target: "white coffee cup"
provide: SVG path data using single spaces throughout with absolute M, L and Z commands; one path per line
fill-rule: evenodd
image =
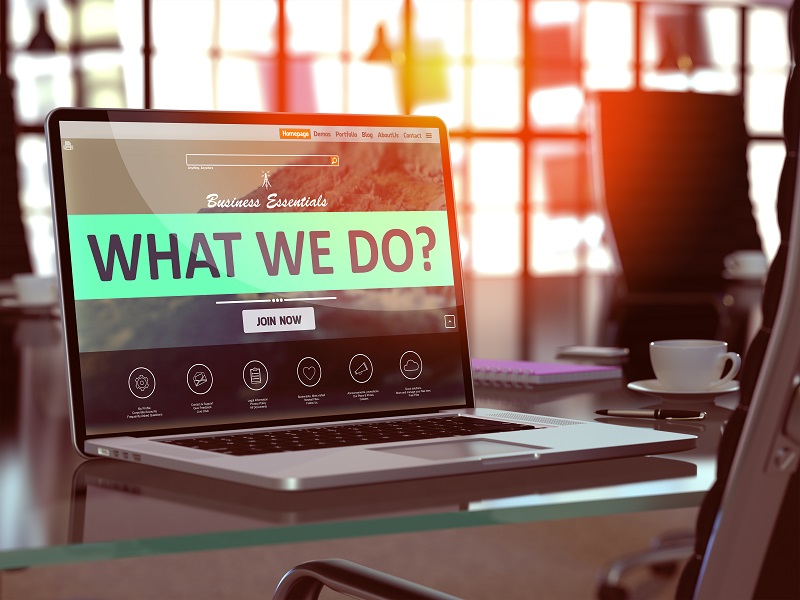
M 18 303 L 23 306 L 45 306 L 53 304 L 57 301 L 58 293 L 57 282 L 55 276 L 48 276 L 38 275 L 31 273 L 19 273 L 12 276 L 12 280 Z
M 739 354 L 727 351 L 727 343 L 723 341 L 690 339 L 677 339 L 650 342 L 650 355 L 652 367 L 660 385 L 671 391 L 711 391 L 731 381 L 737 374 L 741 365 L 741 358 Z M 725 366 L 729 361 L 731 365 L 729 371 L 722 377 Z

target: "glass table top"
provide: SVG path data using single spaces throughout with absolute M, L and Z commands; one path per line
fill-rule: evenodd
M 436 478 L 308 492 L 276 492 L 107 459 L 84 460 L 71 447 L 60 322 L 45 315 L 0 316 L 0 342 L 8 359 L 2 365 L 4 391 L 0 405 L 0 569 L 46 564 L 136 556 L 204 549 L 216 549 L 482 525 L 511 523 L 696 506 L 714 480 L 716 447 L 722 426 L 736 400 L 736 394 L 718 397 L 702 407 L 709 413 L 703 421 L 684 423 L 598 417 L 593 412 L 601 408 L 655 408 L 665 406 L 660 399 L 628 390 L 624 380 L 546 385 L 524 390 L 477 386 L 478 406 L 644 427 L 656 427 L 699 436 L 696 449 L 666 455 L 628 458 Z

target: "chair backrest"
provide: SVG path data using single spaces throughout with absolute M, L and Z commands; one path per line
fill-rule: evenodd
M 742 96 L 637 90 L 598 92 L 594 99 L 592 156 L 596 186 L 611 236 L 607 239 L 616 253 L 616 261 L 621 272 L 601 335 L 603 343 L 630 348 L 630 358 L 623 368 L 628 379 L 648 379 L 654 377 L 649 358 L 649 343 L 656 339 L 683 338 L 724 339 L 732 350 L 744 355 L 749 332 L 745 313 L 735 312 L 725 301 L 730 283 L 723 277 L 725 256 L 737 250 L 762 250 L 762 245 L 750 199 L 747 160 L 747 137 Z
M 747 164 L 747 140 L 742 96 L 660 91 L 607 91 L 596 94 L 595 130 L 599 135 L 599 143 L 594 147 L 599 169 L 600 193 L 612 232 L 622 272 L 628 292 L 715 292 L 723 289 L 723 257 L 736 249 L 762 249 L 750 199 Z
M 798 465 L 800 461 L 800 301 L 800 190 L 798 186 L 798 151 L 800 147 L 800 78 L 796 66 L 796 51 L 800 44 L 800 10 L 795 2 L 790 14 L 790 44 L 793 59 L 784 102 L 784 134 L 787 152 L 778 191 L 777 210 L 782 239 L 768 274 L 762 306 L 762 325 L 749 348 L 742 369 L 740 402 L 727 424 L 720 445 L 717 468 L 717 481 L 704 500 L 698 517 L 695 556 L 684 569 L 678 591 L 679 598 L 800 598 L 800 489 Z

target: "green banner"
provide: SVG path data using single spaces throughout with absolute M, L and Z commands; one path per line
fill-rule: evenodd
M 98 215 L 73 215 L 68 218 L 75 300 L 122 298 L 236 294 L 454 285 L 446 211 L 404 211 L 394 212 L 236 213 Z

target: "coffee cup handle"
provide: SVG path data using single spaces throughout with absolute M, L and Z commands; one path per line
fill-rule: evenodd
M 731 362 L 731 367 L 727 374 L 714 384 L 712 387 L 715 388 L 722 386 L 732 380 L 738 373 L 741 366 L 741 358 L 739 354 L 734 352 L 726 352 L 725 354 L 721 355 L 719 360 L 724 365 L 725 361 L 730 360 Z

